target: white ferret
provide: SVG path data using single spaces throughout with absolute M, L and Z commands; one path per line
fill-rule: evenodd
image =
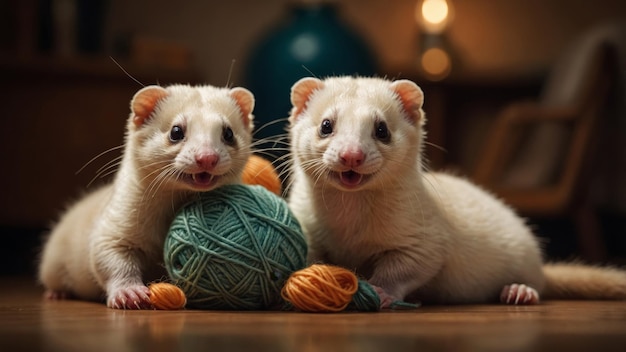
M 240 182 L 242 172 L 250 153 L 254 98 L 251 92 L 243 88 L 220 88 L 209 86 L 174 85 L 169 87 L 149 86 L 137 91 L 131 102 L 131 113 L 128 119 L 124 153 L 119 169 L 112 183 L 86 195 L 69 209 L 53 229 L 44 247 L 39 268 L 39 279 L 46 289 L 46 296 L 50 298 L 74 297 L 89 300 L 105 299 L 109 308 L 144 309 L 151 307 L 148 289 L 144 283 L 159 279 L 165 274 L 163 263 L 163 243 L 170 224 L 178 208 L 197 192 L 207 191 L 225 184 Z
M 381 307 L 387 307 L 395 300 L 420 301 L 428 303 L 483 303 L 500 301 L 511 304 L 533 304 L 539 302 L 540 296 L 556 298 L 626 299 L 626 272 L 610 268 L 602 268 L 573 264 L 544 264 L 539 243 L 525 222 L 507 205 L 468 181 L 448 174 L 424 171 L 421 152 L 424 141 L 423 93 L 415 83 L 405 80 L 390 81 L 376 78 L 333 77 L 328 79 L 304 78 L 293 85 L 291 93 L 292 108 L 289 131 L 293 164 L 289 205 L 304 228 L 309 244 L 309 262 L 324 262 L 352 269 L 376 287 L 381 297 Z

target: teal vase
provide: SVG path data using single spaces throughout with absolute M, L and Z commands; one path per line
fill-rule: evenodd
M 290 96 L 290 88 L 300 78 L 311 76 L 321 78 L 338 75 L 356 75 L 369 76 L 376 73 L 376 62 L 371 50 L 362 38 L 338 18 L 334 4 L 325 3 L 316 5 L 306 4 L 292 4 L 284 21 L 260 39 L 257 46 L 252 50 L 244 74 L 245 86 L 254 93 L 256 101 L 254 112 L 256 126 L 255 139 L 271 139 L 286 133 L 287 118 L 291 109 Z M 278 145 L 274 148 L 273 158 L 285 153 L 278 149 L 282 146 Z M 266 143 L 259 147 L 270 147 L 274 144 Z

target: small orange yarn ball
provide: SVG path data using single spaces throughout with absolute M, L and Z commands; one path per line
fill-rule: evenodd
M 186 302 L 186 297 L 183 291 L 178 286 L 165 282 L 151 283 L 148 287 L 150 291 L 150 299 L 154 308 L 160 310 L 173 310 L 184 309 Z
M 243 172 L 242 178 L 243 184 L 254 185 L 261 185 L 273 193 L 280 196 L 282 188 L 281 181 L 277 172 L 271 162 L 257 155 L 252 154 L 249 158 Z
M 343 311 L 352 301 L 353 297 L 359 288 L 359 283 L 357 278 L 354 273 L 346 269 L 331 265 L 313 264 L 313 265 L 293 273 L 283 287 L 281 294 L 284 299 L 301 311 L 310 312 L 336 312 Z

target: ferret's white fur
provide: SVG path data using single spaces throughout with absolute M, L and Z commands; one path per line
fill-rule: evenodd
M 166 88 L 150 86 L 138 91 L 131 103 L 131 113 L 128 119 L 124 155 L 113 182 L 87 195 L 71 207 L 53 229 L 44 247 L 39 268 L 39 277 L 50 297 L 74 296 L 81 299 L 94 300 L 106 298 L 109 307 L 134 309 L 151 307 L 145 283 L 162 278 L 165 273 L 162 263 L 163 242 L 171 221 L 178 208 L 197 192 L 214 188 L 224 184 L 240 182 L 241 174 L 250 152 L 253 100 L 252 94 L 243 88 L 232 89 L 201 86 L 174 85 Z M 182 175 L 204 171 L 216 176 L 216 182 L 209 185 L 190 184 Z M 219 161 L 209 170 L 204 170 L 196 161 L 196 155 L 217 154 Z M 173 125 L 183 126 L 185 139 L 175 144 L 168 138 Z M 226 125 L 233 131 L 235 143 L 230 146 L 221 139 Z
M 290 134 L 293 163 L 289 205 L 302 225 L 309 242 L 309 262 L 324 262 L 338 265 L 354 270 L 392 299 L 403 299 L 442 303 L 476 303 L 497 301 L 501 294 L 522 294 L 507 303 L 537 303 L 541 292 L 560 275 L 552 275 L 547 282 L 544 273 L 540 245 L 526 224 L 513 210 L 490 194 L 462 178 L 443 173 L 423 171 L 421 153 L 424 137 L 423 126 L 425 119 L 422 109 L 423 96 L 420 88 L 410 81 L 390 81 L 374 78 L 332 77 L 322 81 L 306 77 L 292 87 L 292 113 L 290 117 Z M 337 173 L 351 168 L 340 160 L 344 152 L 362 151 L 364 159 L 362 164 L 352 168 L 365 176 L 357 187 L 347 186 L 338 179 Z M 626 297 L 626 275 L 620 270 L 607 284 L 621 286 L 620 298 Z M 382 120 L 392 135 L 389 142 L 375 139 L 375 130 Z M 321 136 L 320 127 L 324 119 L 332 121 L 332 135 Z M 597 287 L 582 296 L 595 296 L 602 287 Z M 524 290 L 508 286 L 515 283 L 523 284 Z M 565 285 L 577 286 L 575 279 Z M 597 272 L 606 273 L 604 269 L 591 268 Z

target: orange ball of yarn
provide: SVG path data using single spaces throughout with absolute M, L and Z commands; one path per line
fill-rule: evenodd
M 344 310 L 352 300 L 352 298 L 359 288 L 358 280 L 354 273 L 344 268 L 329 265 L 313 264 L 307 268 L 294 272 L 286 282 L 281 292 L 282 297 L 299 310 L 307 312 L 338 312 Z
M 184 308 L 186 301 L 185 293 L 178 287 L 172 284 L 162 282 L 157 283 L 153 283 L 148 286 L 150 290 L 150 299 L 152 304 L 156 309 L 163 310 L 176 310 Z
M 244 184 L 253 185 L 260 185 L 277 195 L 281 195 L 281 181 L 276 170 L 271 162 L 257 155 L 251 155 L 243 171 L 242 179 Z

